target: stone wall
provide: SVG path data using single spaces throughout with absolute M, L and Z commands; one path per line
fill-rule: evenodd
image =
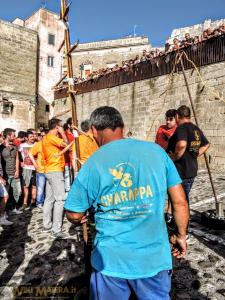
M 32 30 L 7 22 L 0 20 L 0 86 L 0 131 L 6 127 L 12 127 L 17 130 L 23 130 L 35 126 L 35 113 L 37 84 L 37 54 L 38 52 L 37 33 Z M 12 112 L 9 114 L 2 113 L 3 99 L 7 100 L 13 104 Z
M 114 106 L 119 109 L 123 116 L 126 127 L 125 131 L 131 130 L 134 137 L 141 139 L 154 141 L 157 128 L 164 123 L 164 117 L 165 111 L 171 108 L 176 108 L 184 104 L 189 106 L 189 100 L 182 73 L 175 75 L 171 83 L 168 86 L 169 76 L 167 75 L 153 78 L 123 85 L 107 89 L 100 90 L 78 95 L 77 100 L 78 118 L 79 122 L 89 117 L 91 112 L 97 107 L 104 105 L 109 105 Z M 202 90 L 202 85 L 195 72 L 193 75 L 191 70 L 186 71 L 196 111 L 200 126 L 212 144 L 208 153 L 210 164 L 214 167 L 225 167 L 225 153 L 224 149 L 225 143 L 225 102 L 216 99 L 212 91 L 218 91 L 221 97 L 225 98 L 225 62 L 199 68 L 200 72 L 208 87 Z M 65 98 L 60 100 L 55 100 L 55 114 L 64 120 L 70 116 L 70 113 L 63 114 L 63 112 L 68 110 L 69 106 L 68 100 Z M 161 96 L 161 94 L 168 88 L 169 88 L 167 93 Z

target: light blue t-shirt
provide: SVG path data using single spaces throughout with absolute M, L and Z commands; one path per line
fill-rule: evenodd
M 168 188 L 180 184 L 181 180 L 173 163 L 164 150 L 156 144 L 132 139 L 121 139 L 104 145 L 84 164 L 72 186 L 65 204 L 65 209 L 74 212 L 84 212 L 93 205 L 95 210 L 96 234 L 91 260 L 92 266 L 105 275 L 128 279 L 134 279 L 151 277 L 163 270 L 172 270 L 172 262 L 167 230 L 164 218 L 164 206 Z

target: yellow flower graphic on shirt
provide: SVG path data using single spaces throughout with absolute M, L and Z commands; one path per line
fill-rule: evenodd
M 131 165 L 126 163 L 122 163 L 114 168 L 109 168 L 109 171 L 110 173 L 113 177 L 113 181 L 116 186 L 119 183 L 123 187 L 128 188 L 132 186 L 133 184 L 132 177 L 131 173 L 126 170 L 129 166 L 129 170 L 131 166 L 134 170 L 134 167 Z
M 198 141 L 200 140 L 200 136 L 198 131 L 195 130 L 195 140 Z

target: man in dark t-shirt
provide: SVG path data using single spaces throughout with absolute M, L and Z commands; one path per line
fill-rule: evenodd
M 6 189 L 9 191 L 11 187 L 13 192 L 13 197 L 15 201 L 15 202 L 10 199 L 9 205 L 12 209 L 12 213 L 19 214 L 23 213 L 21 211 L 16 208 L 18 208 L 18 204 L 21 193 L 21 185 L 19 175 L 19 160 L 18 151 L 17 147 L 13 144 L 15 137 L 15 130 L 10 128 L 6 128 L 3 132 L 4 140 L 3 144 L 0 147 L 0 151 L 2 160 L 2 164 L 4 177 L 6 181 Z
M 178 126 L 174 134 L 170 139 L 168 144 L 167 151 L 174 162 L 180 176 L 182 180 L 182 184 L 188 201 L 189 203 L 189 194 L 195 178 L 197 176 L 198 166 L 197 158 L 202 155 L 207 151 L 209 147 L 209 143 L 207 139 L 199 128 L 191 122 L 191 112 L 189 107 L 184 105 L 179 107 L 177 111 L 176 120 Z

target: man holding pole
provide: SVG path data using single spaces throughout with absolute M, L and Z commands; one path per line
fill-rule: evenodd
M 92 205 L 95 209 L 96 235 L 91 260 L 93 271 L 91 277 L 91 299 L 112 300 L 119 298 L 125 300 L 129 299 L 132 287 L 139 299 L 169 299 L 172 263 L 167 231 L 164 216 L 164 205 L 167 191 L 170 195 L 178 230 L 171 238 L 173 255 L 178 258 L 186 256 L 186 230 L 189 216 L 187 203 L 181 184 L 181 180 L 172 161 L 161 147 L 153 143 L 129 139 L 124 139 L 123 134 L 124 123 L 120 114 L 115 108 L 106 106 L 97 109 L 92 113 L 90 121 L 94 137 L 101 148 L 91 156 L 81 169 L 72 186 L 65 204 L 67 212 L 67 217 L 73 224 L 85 220 L 85 213 Z

